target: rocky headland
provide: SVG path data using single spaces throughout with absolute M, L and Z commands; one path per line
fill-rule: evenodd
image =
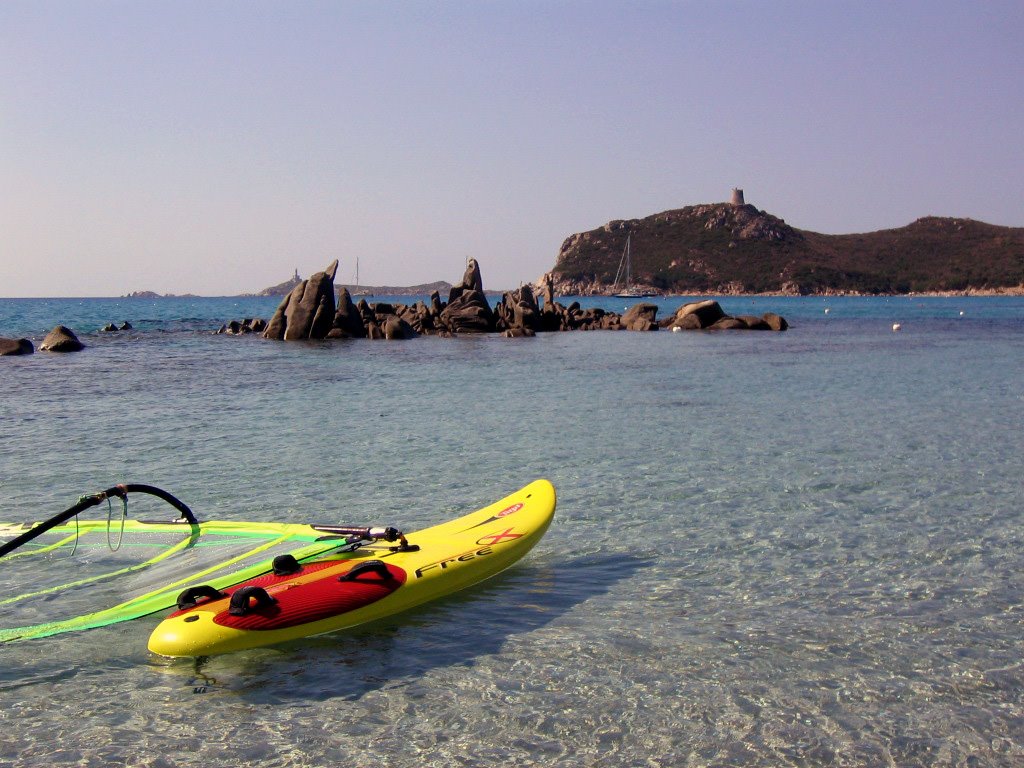
M 665 294 L 743 295 L 752 294 L 799 295 L 954 294 L 991 295 L 1024 293 L 1024 230 L 962 218 L 924 217 L 905 227 L 860 234 L 830 235 L 795 228 L 782 219 L 743 202 L 742 190 L 735 190 L 732 202 L 688 206 L 637 219 L 611 221 L 601 227 L 565 238 L 550 276 L 559 295 L 605 295 L 611 292 L 628 237 L 635 285 Z

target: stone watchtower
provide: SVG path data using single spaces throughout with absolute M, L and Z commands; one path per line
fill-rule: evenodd
M 742 189 L 738 188 L 733 188 L 731 198 L 731 205 L 734 207 L 739 207 L 744 205 L 744 194 Z

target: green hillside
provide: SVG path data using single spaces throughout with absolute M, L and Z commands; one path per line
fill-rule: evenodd
M 641 219 L 613 221 L 598 229 L 570 236 L 563 244 L 552 272 L 559 294 L 597 294 L 610 292 L 629 236 L 634 282 L 667 293 L 802 293 L 893 293 L 986 290 L 1024 287 L 1024 229 L 996 226 L 968 219 L 926 217 L 902 228 L 861 234 L 829 235 L 800 230 L 753 206 L 722 203 L 692 206 L 660 213 Z

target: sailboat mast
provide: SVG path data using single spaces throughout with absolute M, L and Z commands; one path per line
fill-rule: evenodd
M 626 287 L 627 289 L 632 285 L 631 272 L 631 233 L 627 235 L 626 252 Z

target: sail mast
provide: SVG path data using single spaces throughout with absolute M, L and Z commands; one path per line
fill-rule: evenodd
M 627 289 L 632 285 L 631 270 L 631 233 L 627 235 L 626 252 L 626 287 Z

